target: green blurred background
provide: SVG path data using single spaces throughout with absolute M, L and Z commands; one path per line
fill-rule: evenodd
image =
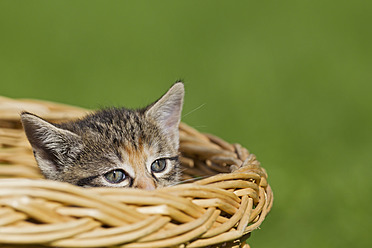
M 275 199 L 272 211 L 259 230 L 255 231 L 248 242 L 254 247 L 371 247 L 372 162 L 372 68 L 371 1 L 0 1 L 0 95 L 16 98 L 38 98 L 92 108 L 110 105 L 143 106 L 155 100 L 179 78 L 185 81 L 186 93 L 183 121 L 203 132 L 213 133 L 232 143 L 238 142 L 256 154 L 269 174 L 269 181 L 274 191 Z

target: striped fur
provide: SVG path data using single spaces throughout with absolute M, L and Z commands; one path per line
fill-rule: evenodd
M 178 82 L 171 87 L 168 92 L 157 101 L 145 108 L 137 110 L 122 108 L 107 108 L 88 115 L 81 119 L 59 124 L 50 123 L 35 115 L 27 112 L 21 113 L 21 119 L 28 139 L 33 148 L 34 154 L 40 168 L 47 179 L 62 181 L 85 187 L 134 187 L 146 189 L 151 189 L 168 186 L 174 184 L 179 180 L 180 172 L 178 158 L 179 137 L 178 128 L 183 104 L 184 88 L 182 83 Z M 125 179 L 118 183 L 113 183 L 107 180 L 105 174 L 119 170 L 125 173 Z M 166 163 L 164 170 L 160 172 L 153 171 L 151 165 L 155 160 L 163 159 Z

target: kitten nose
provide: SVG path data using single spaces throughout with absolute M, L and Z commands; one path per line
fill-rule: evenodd
M 150 179 L 139 179 L 135 181 L 133 186 L 136 188 L 138 188 L 148 190 L 154 190 L 156 188 L 155 185 L 154 181 Z

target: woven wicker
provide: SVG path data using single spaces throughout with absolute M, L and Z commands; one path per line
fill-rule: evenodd
M 65 183 L 49 181 L 42 178 L 33 156 L 31 148 L 23 132 L 18 115 L 23 109 L 35 113 L 51 121 L 61 121 L 82 116 L 90 111 L 83 109 L 50 102 L 35 100 L 17 100 L 0 97 L 0 247 L 71 247 L 250 247 L 245 242 L 252 231 L 260 226 L 272 206 L 273 196 L 271 189 L 267 182 L 267 174 L 253 155 L 239 144 L 230 144 L 215 136 L 201 133 L 182 123 L 180 127 L 180 151 L 182 155 L 183 178 L 188 182 L 174 186 L 150 191 L 136 189 L 98 188 L 82 188 Z

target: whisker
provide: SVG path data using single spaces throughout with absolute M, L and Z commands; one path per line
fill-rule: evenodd
M 198 176 L 198 177 L 187 179 L 177 182 L 171 185 L 172 186 L 173 186 L 189 182 L 192 182 L 202 179 L 209 177 L 210 176 Z
M 209 126 L 205 125 L 199 125 L 195 126 L 191 126 L 196 129 L 202 128 L 206 128 Z
M 201 108 L 206 104 L 204 103 L 194 109 L 183 115 L 182 114 L 182 118 L 183 118 L 188 115 L 196 111 Z

